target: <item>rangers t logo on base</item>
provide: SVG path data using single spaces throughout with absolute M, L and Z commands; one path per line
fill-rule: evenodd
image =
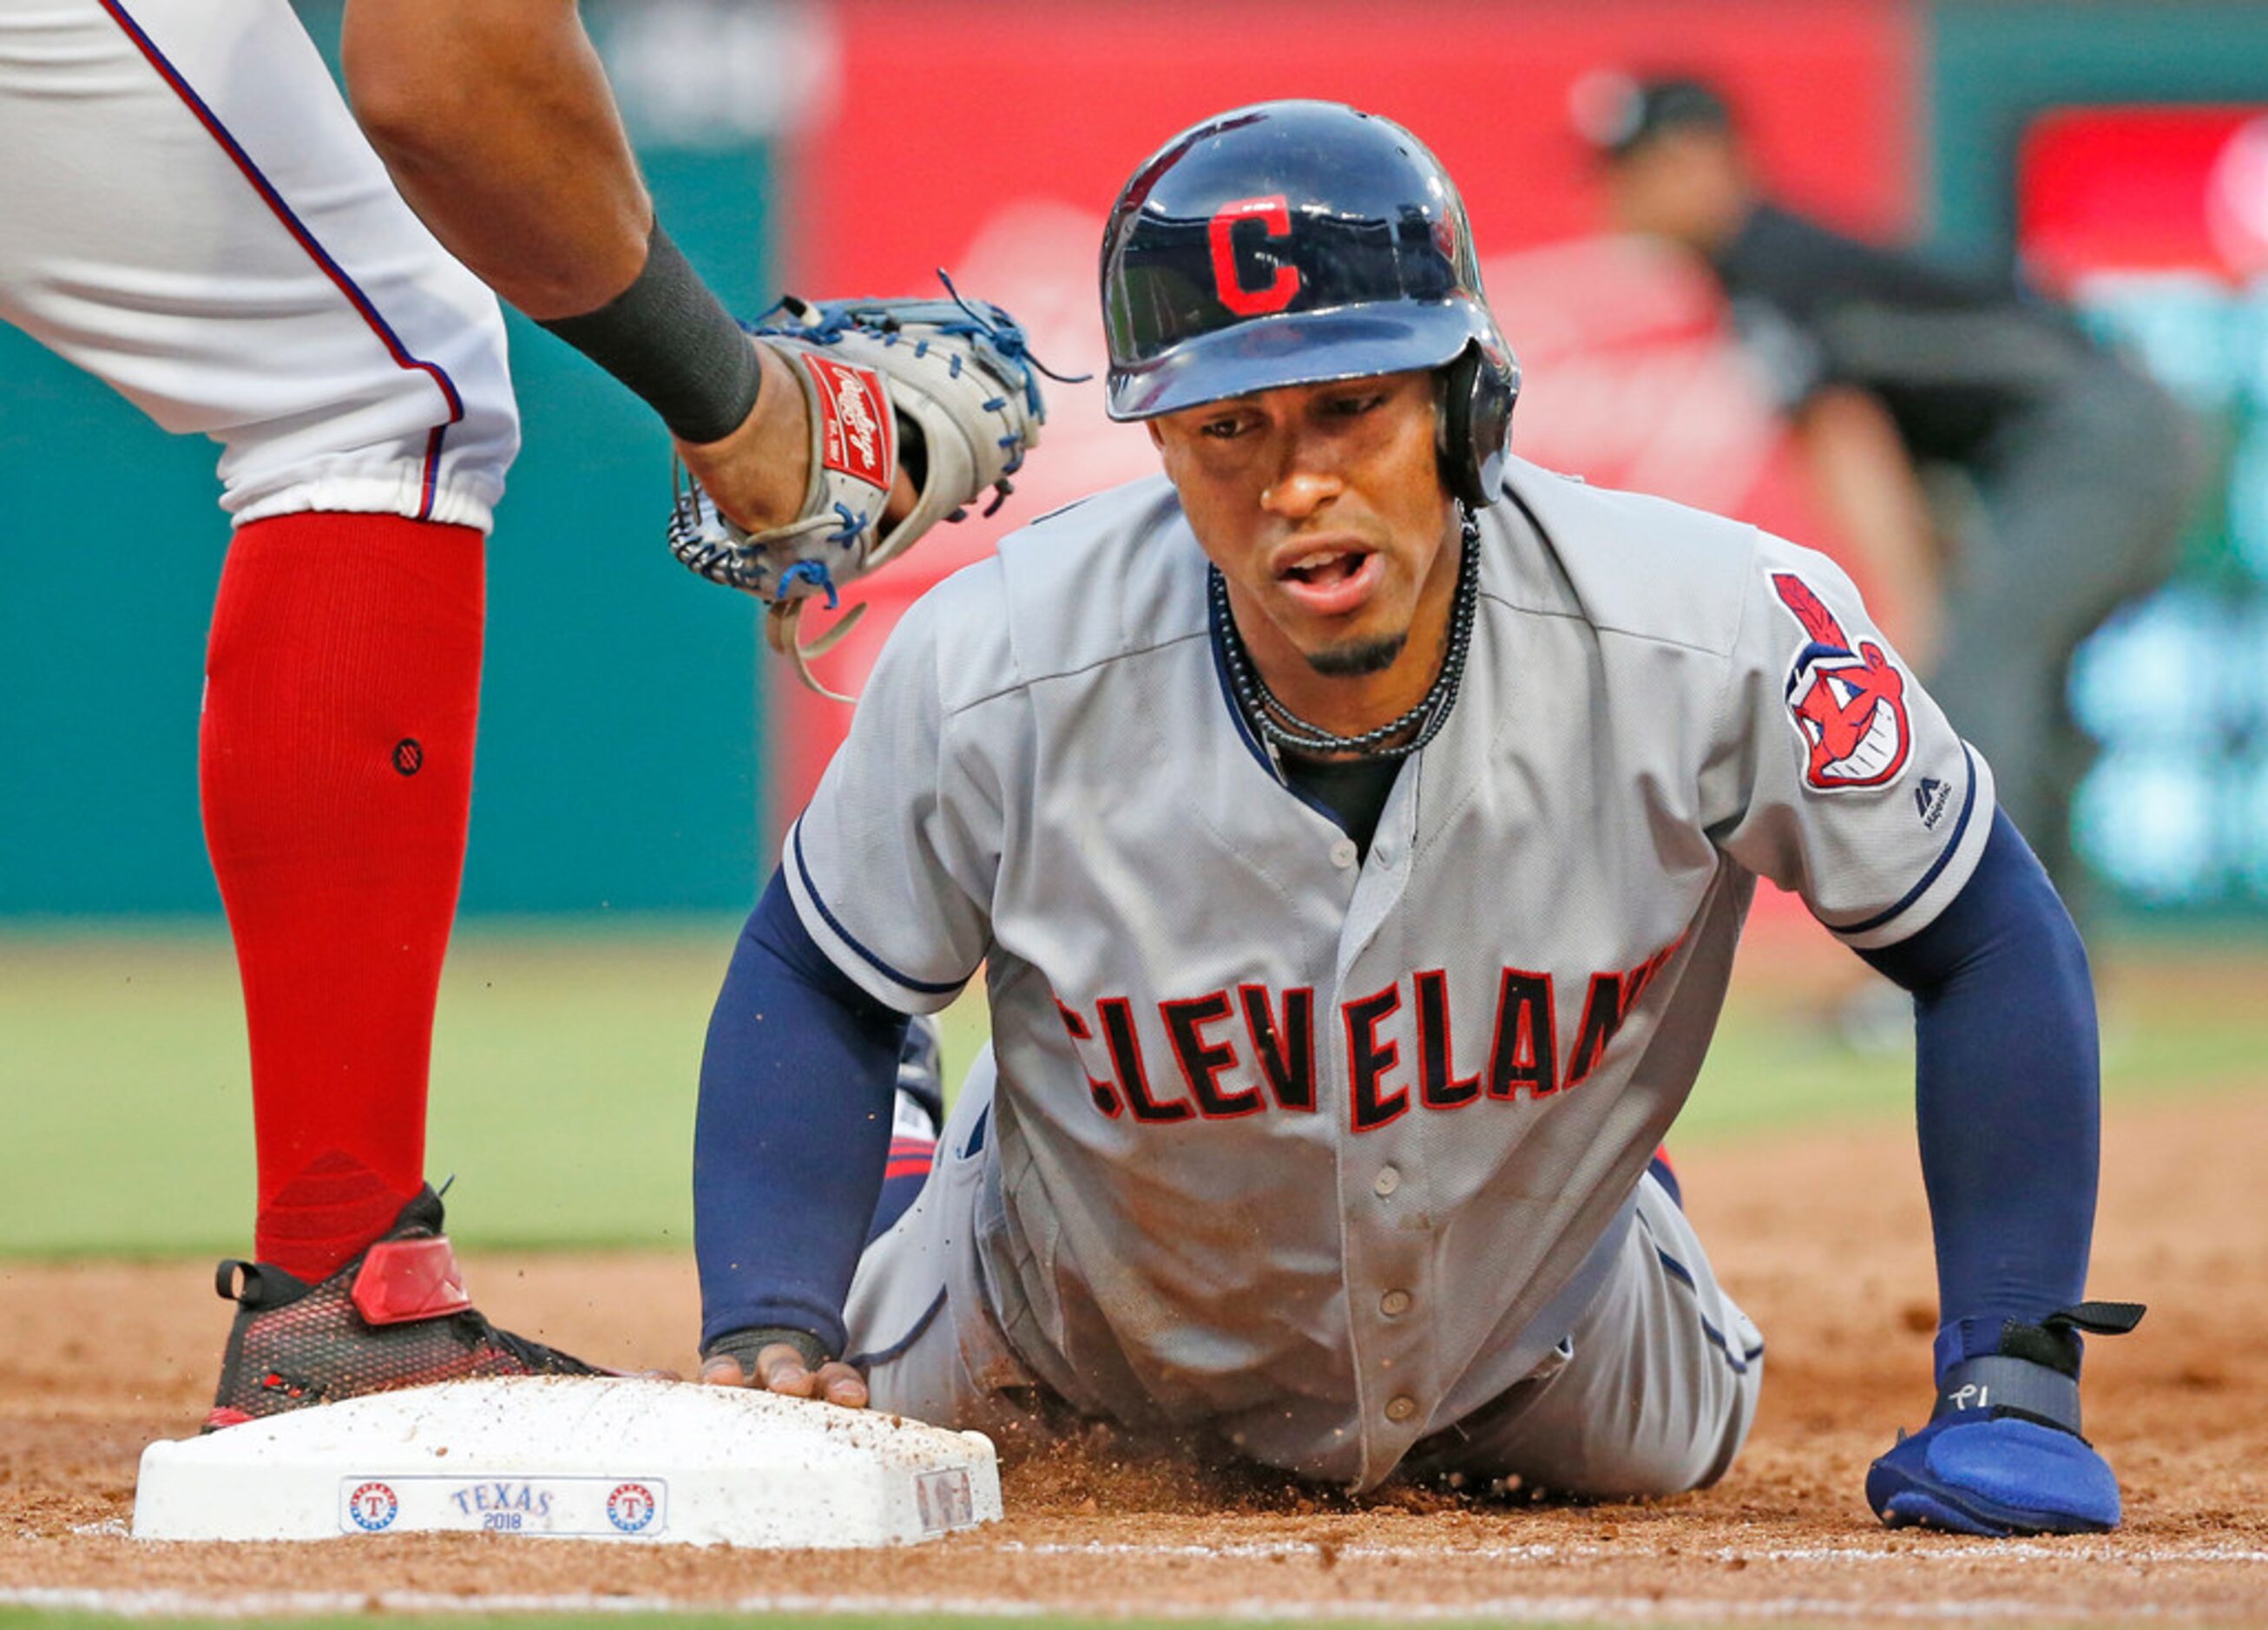
M 1808 749 L 1807 783 L 1819 791 L 1837 791 L 1881 785 L 1897 777 L 1909 756 L 1911 735 L 1904 697 L 1906 680 L 1879 644 L 1862 640 L 1854 653 L 1842 626 L 1807 583 L 1792 572 L 1775 572 L 1771 579 L 1776 593 L 1809 637 L 1791 666 L 1786 692 L 1793 720 Z

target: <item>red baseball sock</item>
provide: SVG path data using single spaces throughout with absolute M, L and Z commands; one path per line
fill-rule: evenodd
M 255 522 L 237 531 L 222 576 L 210 641 L 200 750 L 205 837 L 234 937 L 248 1021 L 258 1168 L 257 1257 L 311 1282 L 326 1277 L 386 1228 L 422 1184 L 427 1076 L 438 978 L 455 907 L 468 829 L 483 612 L 484 542 L 476 530 L 382 515 L 307 513 Z

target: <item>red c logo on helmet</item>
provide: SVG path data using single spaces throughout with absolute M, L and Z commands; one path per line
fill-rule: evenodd
M 1245 221 L 1258 221 L 1266 228 L 1263 236 L 1288 240 L 1292 232 L 1286 195 L 1278 195 L 1234 201 L 1222 206 L 1211 219 L 1209 231 L 1212 265 L 1219 297 L 1224 306 L 1239 315 L 1251 316 L 1279 312 L 1289 305 L 1300 287 L 1300 275 L 1296 267 L 1278 264 L 1271 282 L 1258 289 L 1248 287 L 1240 276 L 1233 240 L 1234 228 Z

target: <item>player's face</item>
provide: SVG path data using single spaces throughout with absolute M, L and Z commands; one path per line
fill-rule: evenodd
M 1439 644 L 1424 637 L 1445 619 L 1454 576 L 1453 505 L 1440 479 L 1432 374 L 1420 371 L 1335 383 L 1287 387 L 1194 408 L 1148 422 L 1199 544 L 1227 579 L 1241 631 L 1265 674 L 1271 658 L 1297 653 L 1316 675 L 1358 677 L 1395 668 L 1406 649 L 1430 678 Z
M 1744 166 L 1732 138 L 1724 132 L 1695 129 L 1666 132 L 1626 157 L 1608 166 L 1605 177 L 1610 214 L 1623 230 L 1668 239 L 1706 254 L 1729 240 L 1748 214 L 1752 201 Z

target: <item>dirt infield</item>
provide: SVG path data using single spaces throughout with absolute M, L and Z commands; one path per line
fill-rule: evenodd
M 2124 1473 L 2129 1525 L 2110 1539 L 2004 1545 L 1883 1532 L 1860 1498 L 1864 1465 L 1926 1404 L 1932 1309 L 1925 1209 L 1907 1129 L 1689 1151 L 1682 1162 L 1690 1204 L 1726 1280 L 1763 1325 L 1771 1346 L 1762 1416 L 1747 1452 L 1718 1489 L 1654 1506 L 1581 1509 L 1462 1504 L 1406 1491 L 1368 1501 L 1201 1476 L 1102 1441 L 1010 1464 L 1003 1525 L 917 1550 L 876 1555 L 699 1552 L 455 1538 L 334 1540 L 318 1547 L 141 1545 L 122 1537 L 143 1442 L 192 1430 L 209 1391 L 225 1318 L 194 1265 L 0 1266 L 0 1601 L 181 1612 L 233 1604 L 271 1611 L 404 1607 L 658 1605 L 1167 1615 L 1839 1619 L 1946 1615 L 2010 1620 L 2268 1619 L 2268 1201 L 2256 1151 L 2268 1147 L 2268 1094 L 2120 1108 L 2107 1118 L 2104 1197 L 2092 1289 L 2154 1304 L 2142 1332 L 2090 1351 L 2089 1429 Z M 696 1305 L 689 1265 L 676 1258 L 487 1257 L 468 1265 L 482 1304 L 511 1324 L 607 1362 L 682 1364 Z

